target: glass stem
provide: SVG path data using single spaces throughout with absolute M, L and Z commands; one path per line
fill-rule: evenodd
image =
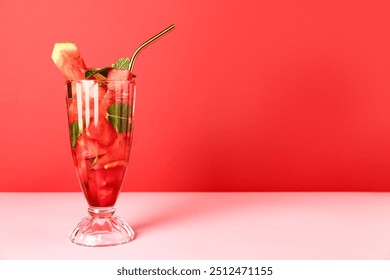
M 108 218 L 112 216 L 115 212 L 116 209 L 113 207 L 91 207 L 91 205 L 88 209 L 88 211 L 91 217 L 96 218 Z

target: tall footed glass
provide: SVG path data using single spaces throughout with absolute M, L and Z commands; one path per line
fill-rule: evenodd
M 89 215 L 78 224 L 70 235 L 71 241 L 78 245 L 91 246 L 108 246 L 126 243 L 134 239 L 134 232 L 125 221 L 114 214 L 116 201 L 120 192 L 123 180 L 125 176 L 129 159 L 132 138 L 135 92 L 135 81 L 115 81 L 80 80 L 76 81 L 67 81 L 66 86 L 68 117 L 71 149 L 76 171 L 81 187 L 89 206 L 88 211 Z

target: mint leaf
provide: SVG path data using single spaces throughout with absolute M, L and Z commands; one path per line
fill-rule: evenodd
M 127 69 L 129 68 L 130 60 L 129 58 L 121 58 L 111 66 L 114 68 L 123 69 Z
M 78 122 L 75 123 L 71 124 L 70 123 L 69 129 L 70 127 L 70 131 L 71 145 L 73 149 L 76 145 L 76 142 L 77 140 L 80 136 L 82 131 L 80 130 Z
M 125 133 L 129 131 L 130 129 L 128 119 L 130 112 L 130 107 L 128 104 L 120 103 L 117 103 L 110 105 L 107 110 L 107 119 L 113 126 L 118 133 Z
M 111 69 L 111 67 L 106 67 L 104 68 L 92 68 L 88 69 L 85 73 L 85 79 L 87 79 L 94 75 L 99 73 L 105 77 L 107 77 L 109 69 Z

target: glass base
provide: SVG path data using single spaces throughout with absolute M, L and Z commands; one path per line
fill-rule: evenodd
M 80 222 L 71 233 L 69 237 L 72 242 L 78 245 L 93 247 L 113 246 L 126 243 L 134 239 L 134 232 L 125 221 L 117 216 L 113 215 L 115 211 L 114 207 L 101 208 L 89 207 L 88 211 L 90 215 L 82 220 Z

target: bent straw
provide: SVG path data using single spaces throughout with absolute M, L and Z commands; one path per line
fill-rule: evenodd
M 168 27 L 151 38 L 138 47 L 132 56 L 129 65 L 128 70 L 131 71 L 132 71 L 136 59 L 139 53 L 146 47 L 167 33 L 175 28 L 174 24 L 173 24 Z

